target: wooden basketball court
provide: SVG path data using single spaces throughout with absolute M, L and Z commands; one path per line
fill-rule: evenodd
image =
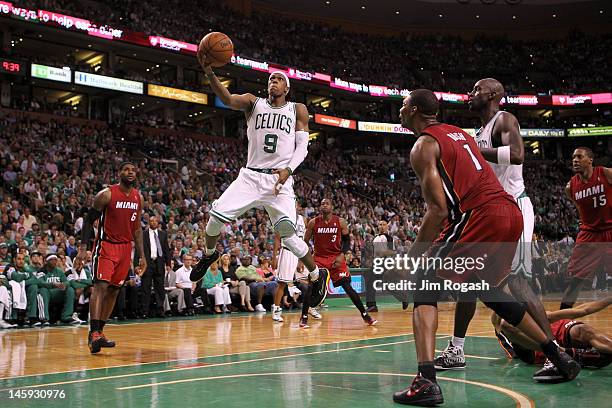
M 98 355 L 90 355 L 86 343 L 87 327 L 59 327 L 0 331 L 0 403 L 2 407 L 41 406 L 168 407 L 172 406 L 269 407 L 393 407 L 391 395 L 411 382 L 416 366 L 410 311 L 402 311 L 400 305 L 393 303 L 382 304 L 377 315 L 380 324 L 372 328 L 364 325 L 356 309 L 345 299 L 332 299 L 321 320 L 312 320 L 310 329 L 298 329 L 299 313 L 285 313 L 284 324 L 273 323 L 270 314 L 241 314 L 173 319 L 145 320 L 106 325 L 105 333 L 119 345 L 113 349 L 105 349 Z M 468 367 L 465 371 L 446 372 L 438 375 L 447 407 L 590 407 L 609 406 L 612 369 L 583 370 L 576 381 L 553 385 L 536 384 L 530 377 L 537 368 L 506 359 L 495 338 L 489 320 L 490 312 L 481 305 L 472 324 L 465 348 Z M 441 305 L 437 349 L 445 347 L 452 332 L 453 305 Z M 612 311 L 606 310 L 583 320 L 608 333 L 612 332 Z M 550 309 L 558 308 L 558 301 L 547 304 Z

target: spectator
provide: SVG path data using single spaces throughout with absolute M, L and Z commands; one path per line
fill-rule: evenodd
M 240 298 L 240 306 L 241 310 L 251 312 L 255 311 L 252 306 L 250 301 L 251 299 L 250 290 L 245 281 L 237 279 L 236 272 L 237 266 L 230 264 L 230 255 L 226 253 L 221 256 L 220 261 L 220 269 L 222 273 L 224 281 L 229 282 L 229 290 L 230 294 L 239 294 Z
M 215 313 L 220 313 L 229 312 L 228 306 L 232 304 L 227 282 L 223 282 L 223 277 L 218 267 L 218 262 L 215 262 L 207 271 L 203 281 L 203 286 L 206 290 L 208 295 L 214 295 L 215 306 L 214 309 Z
M 244 281 L 249 285 L 251 293 L 251 297 L 256 299 L 255 311 L 260 312 L 265 312 L 266 310 L 263 305 L 262 302 L 264 295 L 271 295 L 273 298 L 278 286 L 277 281 L 272 281 L 266 282 L 257 272 L 256 268 L 251 263 L 251 256 L 244 256 L 241 261 L 242 266 L 238 267 L 236 271 L 236 275 L 239 279 Z
M 184 292 L 184 297 L 187 309 L 185 314 L 192 316 L 194 315 L 194 306 L 193 295 L 196 289 L 196 283 L 191 282 L 190 276 L 193 263 L 193 257 L 189 254 L 184 254 L 182 260 L 183 264 L 176 272 L 176 286 Z

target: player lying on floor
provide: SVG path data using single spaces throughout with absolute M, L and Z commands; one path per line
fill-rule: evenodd
M 597 312 L 606 309 L 612 302 L 612 296 L 602 300 L 589 302 L 573 308 L 547 312 L 547 316 L 551 325 L 551 329 L 557 343 L 578 362 L 584 367 L 592 367 L 599 368 L 604 367 L 612 362 L 612 339 L 589 324 L 574 320 Z M 511 358 L 518 358 L 529 364 L 542 364 L 546 359 L 538 345 L 529 339 L 524 333 L 501 318 L 493 312 L 491 319 L 501 346 Z M 538 377 L 541 382 L 554 382 L 559 381 L 563 378 L 554 366 L 545 366 L 543 370 Z

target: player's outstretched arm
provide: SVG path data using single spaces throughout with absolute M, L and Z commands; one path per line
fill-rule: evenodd
M 505 111 L 498 118 L 495 123 L 492 139 L 497 140 L 501 146 L 494 148 L 480 148 L 483 157 L 489 162 L 503 164 L 522 164 L 524 160 L 524 144 L 520 133 L 520 129 L 518 121 L 514 115 Z
M 420 181 L 423 196 L 427 205 L 427 210 L 422 222 L 421 227 L 415 240 L 415 244 L 411 246 L 408 256 L 413 257 L 417 257 L 423 254 L 442 230 L 444 221 L 448 216 L 448 210 L 446 200 L 443 189 L 442 180 L 437 168 L 437 162 L 440 156 L 440 150 L 437 141 L 431 137 L 426 135 L 419 138 L 412 149 L 410 155 L 410 162 Z
M 81 249 L 85 250 L 90 247 L 91 242 L 95 236 L 92 235 L 94 222 L 99 219 L 102 213 L 110 201 L 111 197 L 111 192 L 109 188 L 106 188 L 102 190 L 95 196 L 93 205 L 91 209 L 89 209 L 84 219 L 83 226 L 81 232 Z
M 563 319 L 574 319 L 586 316 L 600 311 L 606 308 L 612 304 L 612 295 L 602 300 L 594 301 L 585 303 L 573 308 L 566 309 L 547 312 L 547 317 L 551 323 Z
M 210 64 L 206 63 L 205 59 L 198 55 L 198 59 L 203 69 L 206 76 L 210 82 L 211 89 L 221 100 L 224 104 L 235 110 L 250 111 L 253 105 L 256 100 L 255 96 L 249 93 L 243 94 L 231 94 L 225 86 L 220 81 L 216 76 Z

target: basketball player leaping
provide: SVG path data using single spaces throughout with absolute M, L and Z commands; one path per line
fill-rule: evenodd
M 345 254 L 350 248 L 349 228 L 346 220 L 333 214 L 333 203 L 328 197 L 321 201 L 320 208 L 321 214 L 308 222 L 304 239 L 307 243 L 314 239 L 314 258 L 316 263 L 328 270 L 331 279 L 335 287 L 342 287 L 359 311 L 364 322 L 369 325 L 377 325 L 377 320 L 372 318 L 367 312 L 358 294 L 351 286 L 351 275 L 346 263 Z M 307 319 L 309 315 L 302 313 L 302 322 Z
M 225 223 L 231 222 L 248 210 L 254 207 L 263 206 L 270 217 L 274 230 L 280 235 L 283 245 L 302 261 L 308 270 L 311 281 L 317 281 L 320 272 L 314 261 L 308 245 L 296 235 L 296 208 L 292 174 L 306 157 L 309 138 L 308 127 L 309 115 L 305 104 L 289 102 L 286 99 L 290 85 L 288 77 L 282 71 L 273 72 L 268 79 L 268 98 L 258 98 L 251 94 L 230 94 L 215 75 L 205 55 L 198 55 L 199 60 L 215 94 L 230 108 L 244 111 L 247 121 L 248 153 L 247 166 L 241 169 L 238 176 L 218 199 L 213 203 L 205 233 L 206 252 L 200 261 L 193 267 L 190 277 L 192 281 L 198 281 L 204 276 L 208 267 L 221 256 L 215 248 L 221 230 Z
M 410 387 L 394 394 L 394 402 L 412 405 L 436 405 L 444 401 L 441 389 L 437 382 L 434 364 L 435 338 L 438 318 L 437 303 L 441 295 L 439 279 L 444 279 L 457 283 L 487 282 L 491 289 L 478 292 L 478 296 L 483 303 L 512 325 L 517 327 L 538 345 L 544 353 L 557 367 L 565 380 L 573 379 L 580 371 L 580 366 L 558 347 L 525 310 L 524 306 L 501 289 L 511 269 L 512 259 L 523 228 L 522 216 L 515 200 L 504 190 L 480 152 L 474 139 L 460 128 L 438 122 L 436 118 L 439 108 L 439 103 L 433 91 L 421 89 L 412 92 L 404 100 L 400 113 L 402 126 L 413 131 L 418 138 L 410 153 L 410 162 L 418 177 L 427 208 L 418 234 L 408 253 L 409 257 L 419 257 L 426 253 L 430 257 L 450 260 L 478 256 L 483 261 L 481 267 L 457 271 L 443 268 L 417 271 L 417 288 L 422 288 L 424 283 L 429 283 L 430 291 L 415 290 L 414 300 L 413 321 L 418 368 L 418 374 Z M 477 243 L 486 243 L 486 248 L 478 247 Z M 439 285 L 431 286 L 432 281 Z
M 482 127 L 477 131 L 476 140 L 483 157 L 487 160 L 505 191 L 515 199 L 521 211 L 523 219 L 523 230 L 513 259 L 511 273 L 508 279 L 508 284 L 512 295 L 526 306 L 528 312 L 548 336 L 552 336 L 544 307 L 528 283 L 532 278 L 531 245 L 534 226 L 534 214 L 532 204 L 525 190 L 522 170 L 524 157 L 524 147 L 517 118 L 510 113 L 500 110 L 500 102 L 505 92 L 501 83 L 493 78 L 478 80 L 472 91 L 468 93 L 468 102 L 470 110 L 478 114 L 482 122 Z M 476 308 L 476 300 L 473 292 L 460 293 L 455 311 L 454 334 L 447 347 L 434 361 L 437 370 L 462 369 L 466 366 L 463 348 L 468 326 L 474 315 Z
M 93 270 L 94 284 L 90 301 L 90 330 L 88 336 L 88 346 L 92 354 L 98 353 L 102 347 L 115 347 L 115 342 L 108 340 L 103 333 L 104 326 L 113 310 L 116 298 L 131 266 L 132 254 L 132 241 L 134 241 L 140 256 L 140 271 L 146 270 L 146 263 L 144 255 L 142 232 L 140 224 L 143 201 L 141 194 L 134 186 L 136 178 L 136 166 L 130 162 L 121 163 L 120 172 L 120 182 L 102 190 L 95 197 L 93 207 L 87 212 L 82 229 L 82 250 L 86 249 L 92 239 L 93 223 L 99 219 L 98 231 L 93 256 Z
M 568 181 L 565 191 L 568 198 L 573 201 L 578 209 L 580 221 L 579 231 L 569 264 L 567 272 L 571 278 L 563 296 L 560 308 L 563 309 L 572 307 L 578 297 L 581 287 L 587 282 L 592 280 L 599 267 L 607 267 L 609 272 L 612 261 L 612 169 L 600 166 L 594 167 L 593 163 L 594 155 L 591 149 L 586 147 L 578 147 L 573 154 L 573 169 L 576 174 Z

